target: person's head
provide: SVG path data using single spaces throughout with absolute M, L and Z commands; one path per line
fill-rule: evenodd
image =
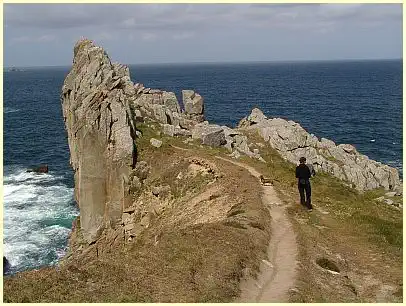
M 301 157 L 299 160 L 300 164 L 305 164 L 306 162 L 306 158 L 305 157 Z

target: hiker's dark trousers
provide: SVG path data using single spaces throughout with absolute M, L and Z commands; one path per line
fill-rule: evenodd
M 302 184 L 298 183 L 298 187 L 300 196 L 300 200 L 301 204 L 305 206 L 310 209 L 312 208 L 311 201 L 311 188 L 310 181 L 309 181 L 304 184 Z M 305 196 L 306 193 L 306 198 Z

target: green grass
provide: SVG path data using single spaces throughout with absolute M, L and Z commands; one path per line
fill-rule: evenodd
M 377 189 L 361 193 L 355 189 L 348 186 L 342 181 L 329 174 L 321 172 L 317 172 L 316 176 L 311 179 L 312 185 L 312 201 L 316 207 L 320 207 L 331 212 L 330 216 L 334 218 L 346 232 L 353 231 L 368 241 L 382 248 L 391 247 L 402 248 L 403 233 L 402 229 L 403 220 L 402 213 L 394 208 L 386 204 L 378 202 L 375 199 L 383 195 L 386 191 L 382 188 Z M 244 157 L 245 162 L 255 165 L 265 173 L 272 179 L 276 180 L 274 184 L 277 190 L 282 194 L 281 198 L 288 196 L 296 203 L 299 199 L 295 174 L 295 165 L 286 161 L 280 156 L 276 150 L 267 145 L 266 148 L 261 150 L 262 157 L 267 161 L 266 165 L 255 162 L 251 159 Z M 313 214 L 309 221 L 313 224 L 318 224 L 318 218 Z M 257 142 L 261 141 L 258 135 L 253 134 L 249 137 L 257 138 Z M 400 196 L 397 201 L 402 202 Z
M 351 219 L 354 223 L 359 225 L 359 227 L 363 227 L 364 230 L 369 237 L 369 241 L 373 243 L 377 243 L 382 245 L 389 244 L 397 248 L 402 249 L 403 243 L 403 227 L 402 222 L 386 220 L 382 218 L 373 215 L 357 212 L 352 215 Z

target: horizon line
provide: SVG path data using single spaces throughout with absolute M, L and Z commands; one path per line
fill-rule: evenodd
M 342 62 L 365 61 L 387 61 L 404 60 L 400 57 L 398 58 L 364 58 L 342 59 L 317 59 L 283 60 L 253 60 L 231 61 L 203 61 L 181 62 L 157 62 L 141 63 L 137 63 L 123 64 L 128 66 L 145 65 L 143 66 L 152 65 L 195 65 L 214 64 L 218 65 L 225 64 L 265 64 L 292 63 L 297 63 L 320 62 Z M 62 67 L 69 67 L 72 65 L 45 65 L 23 66 L 17 66 L 13 65 L 11 66 L 3 66 L 3 69 L 18 68 L 31 68 Z M 112 61 L 113 64 L 116 61 Z

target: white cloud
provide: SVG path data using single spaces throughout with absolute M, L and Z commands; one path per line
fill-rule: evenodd
M 197 31 L 217 30 L 219 28 L 241 27 L 248 28 L 260 25 L 265 26 L 272 26 L 276 24 L 281 28 L 284 24 L 288 28 L 292 28 L 291 24 L 295 23 L 299 25 L 310 24 L 305 28 L 312 28 L 311 23 L 316 24 L 321 21 L 342 24 L 352 21 L 360 24 L 375 21 L 402 21 L 402 9 L 400 4 L 269 4 L 142 4 L 38 4 L 34 5 L 16 4 L 5 4 L 5 28 L 35 28 L 56 29 L 83 28 L 112 29 L 122 32 L 126 30 L 176 32 L 186 29 Z
M 102 45 L 109 45 L 117 54 L 121 54 L 126 62 L 162 59 L 167 61 L 199 60 L 210 58 L 215 61 L 222 56 L 228 59 L 228 55 L 244 58 L 291 58 L 316 57 L 324 52 L 330 56 L 338 58 L 344 52 L 340 46 L 345 45 L 345 55 L 358 57 L 367 56 L 374 50 L 382 50 L 382 57 L 397 57 L 401 54 L 402 8 L 401 4 L 347 4 L 343 5 L 319 4 L 33 4 L 4 4 L 4 38 L 8 59 L 21 57 L 24 61 L 31 56 L 22 57 L 23 50 L 40 49 L 54 57 L 66 57 L 73 44 L 82 34 Z M 13 44 L 25 45 L 19 52 L 13 52 Z M 121 40 L 118 48 L 107 42 Z M 166 48 L 154 48 L 157 41 Z M 323 45 L 320 50 L 314 50 L 313 45 Z M 187 41 L 193 39 L 193 45 Z
M 188 32 L 180 32 L 182 33 L 177 33 L 172 36 L 173 39 L 178 40 L 183 40 L 191 38 L 194 36 L 194 33 Z

